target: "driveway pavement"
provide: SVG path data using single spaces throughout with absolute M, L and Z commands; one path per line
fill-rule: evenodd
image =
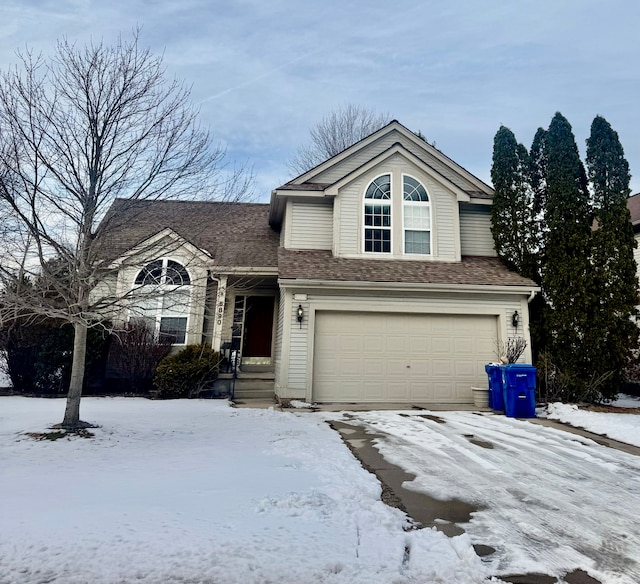
M 333 423 L 352 450 L 385 486 L 384 498 L 405 509 L 421 527 L 434 527 L 451 536 L 466 534 L 495 575 L 512 582 L 539 583 L 566 582 L 570 584 L 632 584 L 640 582 L 640 521 L 636 518 L 640 504 L 640 457 L 596 442 L 588 437 L 559 429 L 487 413 L 457 412 L 400 412 L 378 411 L 331 414 Z

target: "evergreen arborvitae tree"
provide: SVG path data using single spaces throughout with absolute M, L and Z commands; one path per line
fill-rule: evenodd
M 549 306 L 546 317 L 548 349 L 555 363 L 563 373 L 566 385 L 566 393 L 562 398 L 570 400 L 589 398 L 585 394 L 589 366 L 584 357 L 585 332 L 589 330 L 593 301 L 590 296 L 592 292 L 590 254 L 592 216 L 585 171 L 580 159 L 572 129 L 568 121 L 559 113 L 555 113 L 545 138 L 547 199 L 546 204 L 546 223 L 548 231 L 546 242 L 543 287 Z
M 536 250 L 533 238 L 534 218 L 532 212 L 532 193 L 529 184 L 529 156 L 525 147 L 517 142 L 513 132 L 502 125 L 495 135 L 491 176 L 495 192 L 492 207 L 491 228 L 498 255 L 507 266 L 525 276 L 536 279 Z
M 633 351 L 638 346 L 638 328 L 632 317 L 637 316 L 638 292 L 637 268 L 633 252 L 636 245 L 627 205 L 630 177 L 629 166 L 617 134 L 603 117 L 598 116 L 593 120 L 590 136 L 587 141 L 587 153 L 586 160 L 597 226 L 592 235 L 592 262 L 593 270 L 591 324 L 585 343 L 593 376 L 603 378 L 598 388 L 602 398 L 609 399 L 615 397 L 623 381 L 623 371 Z
M 547 232 L 545 212 L 546 208 L 548 192 L 547 185 L 547 154 L 546 141 L 547 131 L 542 128 L 538 128 L 533 140 L 529 155 L 529 169 L 530 183 L 533 194 L 533 208 L 534 224 L 533 235 L 540 257 L 542 258 L 544 250 L 546 244 L 545 240 Z M 541 273 L 541 266 L 537 266 L 540 273 Z
M 547 160 L 546 141 L 547 131 L 542 128 L 538 128 L 533 140 L 529 154 L 529 171 L 530 183 L 533 195 L 533 219 L 532 238 L 536 251 L 536 262 L 534 280 L 542 285 L 545 261 L 546 239 L 548 232 L 546 221 L 547 187 Z M 546 351 L 546 344 L 547 338 L 545 317 L 548 311 L 548 307 L 544 293 L 536 295 L 529 305 L 530 319 L 530 332 L 535 363 L 540 354 Z

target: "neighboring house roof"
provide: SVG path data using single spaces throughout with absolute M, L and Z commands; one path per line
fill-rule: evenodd
M 214 265 L 228 267 L 277 267 L 278 258 L 279 234 L 268 226 L 269 204 L 187 201 L 141 201 L 133 202 L 117 199 L 109 210 L 109 215 L 113 215 L 118 219 L 108 232 L 109 243 L 107 254 L 110 259 L 115 259 L 163 230 L 170 229 L 182 238 L 212 256 Z
M 628 198 L 627 202 L 627 206 L 630 212 L 632 225 L 640 227 L 640 193 L 638 193 Z
M 524 286 L 537 289 L 535 282 L 507 269 L 496 257 L 463 256 L 461 262 L 440 262 L 397 260 L 357 259 L 333 257 L 331 251 L 305 250 L 293 250 L 281 248 L 279 252 L 279 278 L 284 279 L 325 281 L 434 284 L 451 285 Z

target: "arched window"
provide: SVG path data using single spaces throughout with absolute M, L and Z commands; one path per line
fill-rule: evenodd
M 139 272 L 135 280 L 137 288 L 131 312 L 131 320 L 141 319 L 153 330 L 159 335 L 166 335 L 172 337 L 174 344 L 184 344 L 186 340 L 186 334 L 190 301 L 190 288 L 191 280 L 185 267 L 176 261 L 165 258 L 152 261 Z
M 428 193 L 422 184 L 411 176 L 403 175 L 403 232 L 404 254 L 431 255 L 431 213 Z
M 364 202 L 364 252 L 391 253 L 391 176 L 387 174 L 378 177 L 370 183 L 365 193 Z

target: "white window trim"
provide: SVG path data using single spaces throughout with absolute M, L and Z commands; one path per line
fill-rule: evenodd
M 188 343 L 189 328 L 191 320 L 191 310 L 193 299 L 193 288 L 192 286 L 193 278 L 189 271 L 183 262 L 171 257 L 162 257 L 148 262 L 139 270 L 136 273 L 133 280 L 132 289 L 138 289 L 150 284 L 136 284 L 136 281 L 141 271 L 154 261 L 161 260 L 162 264 L 161 283 L 157 285 L 158 293 L 156 301 L 154 334 L 159 337 L 162 318 L 186 318 L 185 331 L 185 340 L 181 343 L 172 343 L 172 346 L 186 346 Z M 181 288 L 188 288 L 189 295 L 186 310 L 185 316 L 170 315 L 163 312 L 163 301 L 167 293 L 169 294 Z M 189 278 L 190 284 L 166 284 L 167 268 L 170 260 L 180 265 L 186 271 Z M 139 318 L 147 318 L 151 320 L 152 316 L 144 317 L 129 310 L 129 320 Z
M 423 182 L 414 176 L 407 173 L 401 173 L 401 182 L 402 194 L 401 198 L 402 214 L 401 218 L 402 222 L 401 228 L 402 230 L 402 247 L 403 255 L 418 258 L 433 257 L 433 228 L 432 197 Z M 424 229 L 409 229 L 405 228 L 405 208 L 408 206 L 417 206 L 422 207 L 427 206 L 429 211 L 429 244 L 430 254 L 424 254 L 410 253 L 406 252 L 406 231 L 428 231 Z M 417 182 L 424 188 L 428 198 L 428 202 L 418 201 L 406 201 L 404 198 L 404 177 L 409 177 Z
M 385 172 L 376 176 L 368 182 L 363 192 L 362 197 L 363 203 L 361 209 L 360 219 L 362 223 L 362 253 L 375 256 L 392 256 L 394 248 L 394 233 L 393 224 L 395 212 L 393 203 L 394 199 L 393 172 Z M 377 228 L 373 226 L 368 227 L 365 222 L 365 213 L 366 205 L 384 205 L 389 207 L 390 211 L 390 227 L 379 227 L 390 232 L 390 247 L 389 252 L 366 251 L 366 230 L 369 228 Z M 366 198 L 366 193 L 373 182 L 384 176 L 389 176 L 390 195 L 389 199 L 370 199 Z

